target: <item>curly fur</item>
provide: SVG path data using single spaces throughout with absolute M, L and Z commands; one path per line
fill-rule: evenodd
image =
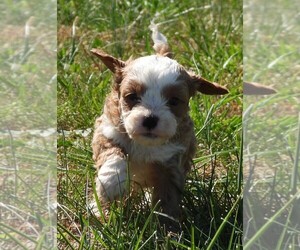
M 100 50 L 93 49 L 92 53 L 99 57 L 102 61 L 115 75 L 115 79 L 112 90 L 106 99 L 103 113 L 96 121 L 92 144 L 93 156 L 98 173 L 96 180 L 97 193 L 101 201 L 105 203 L 119 198 L 128 191 L 124 183 L 129 175 L 130 180 L 142 187 L 152 188 L 152 204 L 158 203 L 162 212 L 177 219 L 180 214 L 180 206 L 186 175 L 191 167 L 196 147 L 196 141 L 193 123 L 188 113 L 188 105 L 190 97 L 198 91 L 207 94 L 224 94 L 228 91 L 219 85 L 208 81 L 187 71 L 176 61 L 168 57 L 170 53 L 166 38 L 152 26 L 152 30 L 156 32 L 154 38 L 157 55 L 147 56 L 125 62 L 109 55 Z

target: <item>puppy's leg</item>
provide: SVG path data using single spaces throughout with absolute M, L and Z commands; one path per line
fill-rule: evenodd
M 180 224 L 176 221 L 180 216 L 180 204 L 183 192 L 184 186 L 185 177 L 182 169 L 177 165 L 168 165 L 157 165 L 153 167 L 157 167 L 156 171 L 153 171 L 154 188 L 152 197 L 152 201 L 153 205 L 159 204 L 159 207 L 163 213 L 174 218 L 174 220 L 165 216 L 161 216 L 160 221 L 162 225 L 166 227 L 167 231 L 179 232 L 180 228 Z
M 93 153 L 93 158 L 95 162 L 95 168 L 97 169 L 96 186 L 97 195 L 98 195 L 101 202 L 105 202 L 112 201 L 118 198 L 123 195 L 124 191 L 127 174 L 127 160 L 125 155 L 122 149 L 114 144 L 113 140 L 109 139 L 103 135 L 103 131 L 114 131 L 114 129 L 110 123 L 107 120 L 106 116 L 103 115 L 97 119 L 95 125 L 95 131 L 93 137 L 92 143 Z
M 107 202 L 115 200 L 119 198 L 124 194 L 126 186 L 127 172 L 127 162 L 126 157 L 117 154 L 115 155 L 110 155 L 104 163 L 100 168 L 96 177 L 96 190 L 98 195 L 101 202 Z

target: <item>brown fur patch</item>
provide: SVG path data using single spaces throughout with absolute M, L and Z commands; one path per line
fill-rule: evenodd
M 123 102 L 125 109 L 130 110 L 138 103 L 138 99 L 145 93 L 146 89 L 145 85 L 144 85 L 132 80 L 129 80 L 125 82 L 123 81 L 120 87 L 120 96 Z
M 120 116 L 119 99 L 119 95 L 117 91 L 113 90 L 110 94 L 106 99 L 104 108 L 104 112 L 109 119 L 116 127 L 120 128 L 120 123 L 121 125 L 120 118 L 121 120 Z
M 196 151 L 196 138 L 194 132 L 194 127 L 193 122 L 189 115 L 187 113 L 186 116 L 182 117 L 181 120 L 178 125 L 176 135 L 169 141 L 174 142 L 180 142 L 180 144 L 184 146 L 186 149 L 185 153 L 182 155 L 181 162 L 182 167 L 184 171 L 185 176 L 191 168 L 192 162 L 192 160 Z
M 175 85 L 170 85 L 164 88 L 163 90 L 163 94 L 166 100 L 168 100 L 168 104 L 173 114 L 177 117 L 182 117 L 186 115 L 189 109 L 188 107 L 189 97 L 188 93 L 189 93 L 187 84 L 183 82 L 180 83 Z
M 156 44 L 155 43 L 154 48 L 157 54 L 171 58 L 173 57 L 173 54 L 172 54 L 170 46 L 167 44 L 162 43 L 160 44 Z
M 193 88 L 201 93 L 208 95 L 220 95 L 227 94 L 228 92 L 228 90 L 224 87 L 216 83 L 212 82 L 209 81 L 199 76 L 195 75 L 192 74 L 190 77 L 191 81 L 191 85 Z
M 102 121 L 102 117 L 99 117 L 96 121 L 95 126 L 95 130 L 92 141 L 93 157 L 94 162 L 95 160 L 95 167 L 98 169 L 102 166 L 107 159 L 112 155 L 119 155 L 123 157 L 124 157 L 124 150 L 120 147 L 115 145 L 112 141 L 112 140 L 108 139 L 105 137 L 103 135 L 100 131 L 100 127 L 99 127 Z
M 269 86 L 265 86 L 259 83 L 249 82 L 244 82 L 243 87 L 243 94 L 246 95 L 266 95 L 275 94 L 276 92 L 277 91 L 273 88 Z

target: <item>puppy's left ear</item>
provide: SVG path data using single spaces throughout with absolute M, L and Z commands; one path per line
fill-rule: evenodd
M 195 75 L 191 75 L 192 83 L 193 88 L 198 91 L 204 94 L 209 95 L 220 95 L 227 94 L 228 92 L 228 90 L 220 85 L 216 83 L 211 82 L 199 76 Z
M 117 71 L 115 70 L 125 67 L 126 64 L 122 60 L 114 58 L 113 56 L 109 55 L 101 50 L 97 49 L 92 49 L 91 52 L 95 55 L 100 58 L 103 63 L 114 73 Z

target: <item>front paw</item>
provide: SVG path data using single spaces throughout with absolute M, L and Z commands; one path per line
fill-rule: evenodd
M 98 171 L 98 174 L 96 178 L 96 190 L 98 195 L 101 202 L 106 202 L 115 200 L 123 196 L 125 192 L 126 187 L 127 171 L 127 160 L 118 155 L 114 155 L 109 158 L 101 167 Z

